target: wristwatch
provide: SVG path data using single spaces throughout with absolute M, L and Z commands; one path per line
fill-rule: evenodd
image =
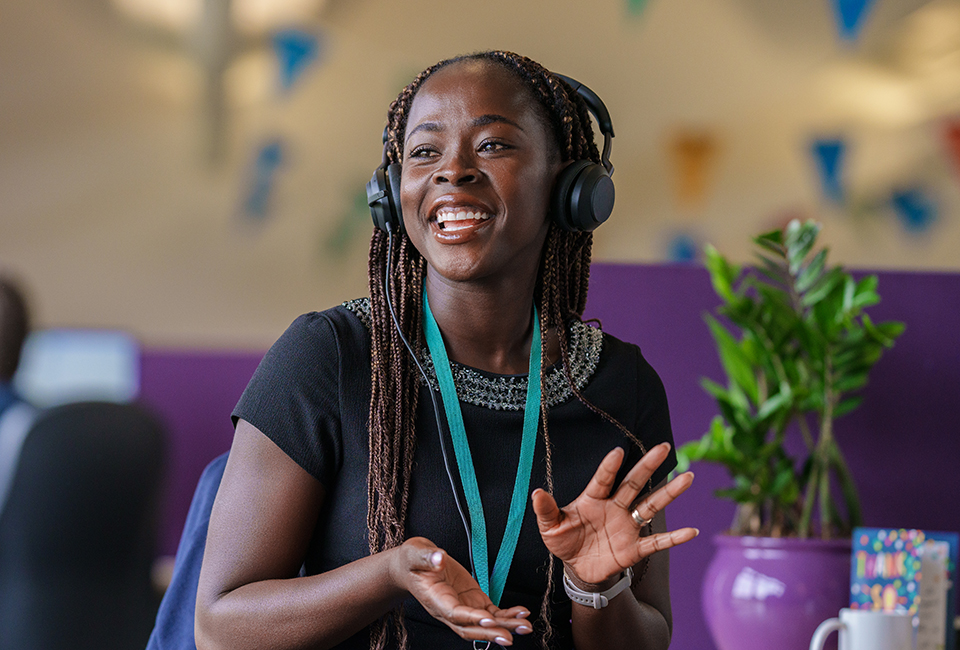
M 627 568 L 622 574 L 621 579 L 610 588 L 602 592 L 588 592 L 579 588 L 573 583 L 564 569 L 563 582 L 565 590 L 572 602 L 597 609 L 605 608 L 610 600 L 619 594 L 631 584 L 633 579 L 633 572 L 632 568 Z

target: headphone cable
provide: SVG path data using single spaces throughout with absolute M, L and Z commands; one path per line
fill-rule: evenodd
M 393 306 L 391 295 L 391 289 L 393 242 L 393 234 L 391 224 L 388 220 L 386 226 L 388 238 L 387 265 L 384 274 L 384 287 L 387 303 L 394 326 L 405 347 L 423 378 L 430 396 L 437 425 L 443 462 L 453 495 L 456 506 L 466 534 L 468 555 L 473 575 L 476 576 L 472 551 L 471 536 L 471 529 L 460 500 L 449 462 L 439 408 L 435 393 L 431 386 L 427 375 L 411 345 L 403 332 Z

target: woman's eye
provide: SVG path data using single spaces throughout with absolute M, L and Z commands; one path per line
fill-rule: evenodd
M 421 146 L 413 149 L 409 154 L 409 158 L 425 158 L 431 156 L 436 152 L 433 149 L 427 146 Z
M 484 141 L 480 146 L 478 150 L 486 152 L 497 152 L 504 151 L 510 147 L 504 143 L 497 141 Z

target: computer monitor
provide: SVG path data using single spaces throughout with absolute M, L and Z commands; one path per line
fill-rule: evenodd
M 48 407 L 71 402 L 90 400 L 126 402 L 137 398 L 140 386 L 140 346 L 132 336 L 122 331 L 79 329 L 48 329 L 31 332 L 25 343 L 20 365 L 13 381 L 15 389 L 27 400 L 38 407 Z

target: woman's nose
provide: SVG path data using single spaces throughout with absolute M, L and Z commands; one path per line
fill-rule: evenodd
M 456 152 L 449 156 L 434 174 L 434 182 L 438 184 L 449 183 L 455 186 L 475 182 L 479 176 L 479 171 L 468 153 Z

